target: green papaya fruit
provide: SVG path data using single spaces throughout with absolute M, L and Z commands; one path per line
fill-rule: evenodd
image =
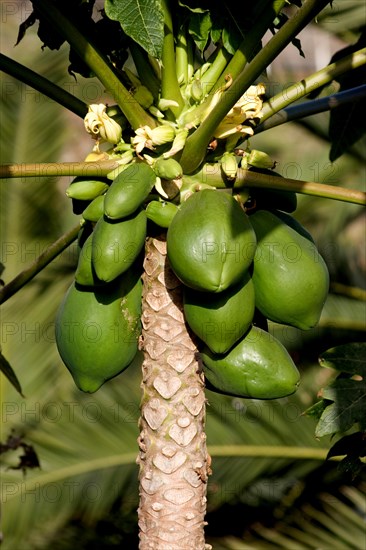
M 147 218 L 154 222 L 157 225 L 164 228 L 168 228 L 173 218 L 178 210 L 178 206 L 170 202 L 163 202 L 154 200 L 149 202 L 146 208 L 146 212 Z
M 82 286 L 90 287 L 94 287 L 109 284 L 104 281 L 99 280 L 95 272 L 94 267 L 92 263 L 92 253 L 93 233 L 91 233 L 86 240 L 83 245 L 80 252 L 76 269 L 75 274 L 75 279 L 76 283 Z
M 105 178 L 96 179 L 92 177 L 76 177 L 69 185 L 66 190 L 66 194 L 69 198 L 79 200 L 87 201 L 92 200 L 98 196 L 104 193 L 109 187 L 109 181 Z
M 159 157 L 155 162 L 153 166 L 154 171 L 157 176 L 163 179 L 170 180 L 182 177 L 183 171 L 181 166 L 175 159 L 171 158 L 167 158 Z
M 90 203 L 88 205 L 83 212 L 82 215 L 85 220 L 93 222 L 98 222 L 99 218 L 103 216 L 104 212 L 104 201 L 105 195 L 101 195 L 97 197 Z
M 92 248 L 92 263 L 96 274 L 99 279 L 106 282 L 110 282 L 130 268 L 142 249 L 145 240 L 146 234 L 147 219 L 145 210 L 139 210 L 132 215 L 119 221 L 114 221 L 108 220 L 105 216 L 99 219 L 95 226 L 93 233 Z
M 256 237 L 248 218 L 236 200 L 230 194 L 211 189 L 204 189 L 193 194 L 183 203 L 171 222 L 167 232 L 167 252 L 170 263 L 176 275 L 185 285 L 197 290 L 213 292 L 220 292 L 241 280 L 253 259 L 256 246 Z
M 295 364 L 286 349 L 281 342 L 265 331 L 253 326 L 237 344 L 227 354 L 221 355 L 215 354 L 206 346 L 201 353 L 201 357 L 204 367 L 204 375 L 213 389 L 225 394 L 241 397 L 257 399 L 275 399 L 294 394 L 299 384 L 300 376 Z
M 156 179 L 155 173 L 151 167 L 145 163 L 136 162 L 126 167 L 113 181 L 105 196 L 104 205 L 104 213 L 109 219 L 114 220 L 120 219 L 129 216 L 135 212 L 148 196 L 154 186 Z
M 82 222 L 80 229 L 78 233 L 77 242 L 78 248 L 78 252 L 80 252 L 86 241 L 93 231 L 93 227 L 91 222 L 87 221 L 83 223 Z
M 238 283 L 219 293 L 210 293 L 198 291 L 185 287 L 183 293 L 184 314 L 186 322 L 195 334 L 210 348 L 213 353 L 226 353 L 248 330 L 253 320 L 255 304 L 254 286 L 248 271 Z
M 140 333 L 141 297 L 142 285 L 140 277 L 130 269 L 117 281 L 109 284 L 99 290 L 92 291 L 79 286 L 73 282 L 66 293 L 57 313 L 55 327 L 56 342 L 59 353 L 64 363 L 70 372 L 78 388 L 83 391 L 92 393 L 98 390 L 104 382 L 120 373 L 131 363 L 135 356 L 138 348 L 138 340 Z
M 285 212 L 277 210 L 273 210 L 273 212 L 272 213 L 282 220 L 284 222 L 298 233 L 309 240 L 315 244 L 312 235 L 303 227 L 301 223 L 292 216 L 289 214 Z
M 300 234 L 271 212 L 264 210 L 260 210 L 250 216 L 250 220 L 257 236 L 257 247 L 254 259 L 252 276 L 256 295 L 256 305 L 263 315 L 272 321 L 306 330 L 312 328 L 318 323 L 329 289 L 329 275 L 327 267 L 313 242 Z

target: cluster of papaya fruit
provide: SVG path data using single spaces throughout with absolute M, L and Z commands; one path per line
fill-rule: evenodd
M 77 177 L 71 183 L 66 192 L 73 201 L 75 210 L 81 210 L 85 223 L 80 233 L 79 242 L 80 251 L 74 279 L 59 308 L 56 319 L 56 342 L 61 358 L 71 373 L 78 388 L 86 392 L 95 392 L 107 380 L 122 372 L 132 361 L 137 353 L 141 324 L 141 297 L 142 291 L 140 255 L 146 238 L 147 218 L 145 209 L 140 206 L 155 184 L 156 174 L 146 163 L 132 164 L 111 182 L 106 178 Z
M 201 356 L 208 385 L 213 390 L 230 395 L 260 399 L 280 398 L 294 393 L 299 383 L 299 373 L 291 357 L 281 342 L 268 332 L 268 320 L 306 330 L 317 325 L 328 291 L 329 281 L 328 270 L 310 235 L 290 214 L 273 208 L 281 194 L 272 194 L 272 209 L 260 209 L 261 199 L 257 200 L 259 208 L 250 208 L 246 211 L 230 192 L 206 189 L 190 196 L 181 206 L 168 228 L 167 237 L 168 256 L 174 272 L 184 285 L 184 312 L 186 322 L 202 343 Z
M 73 377 L 78 388 L 87 392 L 94 392 L 107 380 L 122 372 L 132 361 L 137 351 L 141 325 L 141 256 L 147 232 L 148 221 L 167 230 L 167 252 L 171 267 L 182 283 L 185 320 L 191 331 L 196 335 L 208 386 L 215 391 L 231 395 L 261 399 L 272 399 L 287 396 L 295 391 L 299 382 L 299 373 L 285 347 L 268 332 L 268 320 L 306 330 L 317 325 L 328 291 L 329 279 L 327 267 L 310 235 L 290 214 L 296 207 L 296 194 L 253 190 L 249 199 L 241 197 L 232 189 L 199 188 L 195 192 L 178 195 L 174 201 L 164 200 L 153 194 L 162 178 L 166 181 L 181 177 L 180 165 L 170 159 L 151 164 L 133 161 L 110 181 L 106 178 L 76 178 L 68 187 L 67 194 L 81 211 L 86 224 L 79 240 L 80 252 L 74 280 L 61 303 L 56 320 L 56 341 L 60 355 Z

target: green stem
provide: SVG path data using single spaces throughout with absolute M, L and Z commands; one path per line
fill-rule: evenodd
M 81 228 L 80 222 L 78 225 L 63 235 L 53 243 L 37 258 L 24 270 L 8 283 L 0 289 L 0 305 L 6 301 L 23 287 L 30 281 L 69 246 L 75 241 Z
M 260 14 L 260 16 L 250 30 L 249 30 L 241 44 L 215 85 L 216 90 L 225 84 L 225 75 L 230 74 L 234 80 L 242 72 L 249 61 L 253 58 L 263 36 L 286 4 L 286 0 L 273 0 L 271 7 L 266 6 L 264 12 Z
M 235 104 L 246 90 L 250 87 L 268 66 L 312 19 L 313 19 L 330 0 L 305 0 L 302 6 L 281 28 L 269 41 L 237 77 L 229 88 L 222 96 L 220 100 L 198 128 L 187 140 L 180 162 L 185 173 L 193 173 L 203 161 L 205 156 L 207 147 L 215 130 L 227 113 Z
M 256 135 L 261 132 L 275 127 L 282 124 L 317 114 L 322 112 L 329 111 L 347 103 L 353 103 L 366 97 L 366 85 L 362 85 L 357 87 L 348 89 L 326 97 L 300 103 L 278 111 L 274 115 L 269 117 L 264 123 L 257 126 L 255 132 Z
M 88 110 L 88 105 L 57 85 L 53 83 L 46 78 L 36 73 L 30 69 L 6 56 L 0 53 L 0 69 L 6 73 L 50 98 L 77 115 L 84 118 Z
M 188 84 L 188 47 L 186 29 L 185 24 L 178 33 L 176 43 L 175 53 L 176 59 L 176 75 L 180 86 Z
M 262 113 L 261 124 L 270 117 L 294 102 L 302 98 L 317 89 L 329 83 L 336 78 L 345 73 L 366 64 L 366 48 L 363 48 L 335 62 L 292 85 L 274 96 L 263 104 Z
M 232 56 L 223 46 L 220 46 L 215 54 L 215 58 L 210 66 L 206 72 L 202 76 L 200 80 L 201 82 L 204 94 L 208 94 L 213 88 L 216 84 L 219 77 L 229 62 Z
M 279 446 L 269 445 L 271 446 L 243 445 L 213 445 L 208 447 L 208 450 L 211 456 L 220 457 L 233 457 L 237 456 L 242 457 L 284 458 L 305 460 L 303 459 L 314 460 L 318 460 L 322 461 L 326 459 L 328 451 L 327 449 L 322 449 L 307 447 Z M 338 460 L 342 459 L 339 457 L 332 457 Z
M 160 83 L 153 70 L 149 62 L 148 57 L 145 51 L 135 42 L 131 42 L 129 48 L 140 79 L 143 85 L 149 89 L 153 96 L 155 101 L 157 101 L 159 97 L 160 87 Z
M 247 63 L 252 57 L 262 38 L 270 25 L 286 3 L 285 0 L 274 0 L 271 7 L 266 9 L 247 34 L 237 50 L 233 56 L 229 56 L 225 49 L 221 47 L 222 53 L 218 60 L 217 67 L 214 61 L 215 66 L 210 68 L 203 76 L 201 80 L 205 92 L 209 92 L 205 100 L 195 109 L 191 111 L 184 116 L 184 123 L 187 124 L 194 122 L 200 113 L 205 113 L 210 105 L 215 92 L 226 84 L 226 78 L 229 74 L 233 80 L 243 71 Z M 207 75 L 212 68 L 212 81 L 209 80 L 210 75 Z M 228 60 L 224 64 L 224 56 Z M 205 84 L 205 79 L 210 85 Z
M 355 287 L 334 281 L 335 282 L 331 282 L 330 287 L 331 292 L 338 294 L 357 300 L 366 301 L 366 290 L 358 287 Z
M 74 162 L 52 163 L 27 163 L 0 165 L 0 179 L 5 178 L 49 177 L 54 177 L 69 176 L 73 177 L 80 176 L 99 176 L 103 177 L 113 170 L 119 167 L 118 161 L 104 161 L 102 162 Z
M 360 205 L 366 205 L 366 193 L 358 190 L 347 189 L 337 186 L 333 186 L 320 183 L 303 181 L 244 170 L 239 168 L 237 173 L 235 182 L 233 186 L 234 190 L 241 189 L 246 187 L 251 188 L 275 189 L 287 191 L 324 198 L 342 201 Z M 220 164 L 205 164 L 201 170 L 192 176 L 183 176 L 184 183 L 191 184 L 195 183 L 209 185 L 219 189 L 223 189 L 229 187 L 223 178 Z
M 184 105 L 184 100 L 182 96 L 178 82 L 176 68 L 175 48 L 174 43 L 173 24 L 167 0 L 162 0 L 162 5 L 164 12 L 164 27 L 165 31 L 163 44 L 162 57 L 162 68 L 161 91 L 162 98 L 176 101 L 178 105 L 177 107 L 172 107 L 167 111 L 167 115 L 174 119 L 179 115 Z
M 288 191 L 362 205 L 366 205 L 366 193 L 355 190 L 313 182 L 309 182 L 253 172 L 239 168 L 233 189 L 239 189 L 246 187 L 276 189 Z M 66 176 L 105 176 L 120 165 L 117 161 L 104 161 L 102 162 L 68 162 L 60 163 L 16 164 L 0 165 L 0 179 L 10 178 Z M 184 175 L 183 179 L 185 183 L 205 184 L 220 189 L 229 188 L 222 176 L 220 164 L 216 164 L 205 164 L 201 170 L 192 176 Z
M 115 73 L 109 62 L 104 56 L 91 42 L 90 39 L 85 37 L 57 8 L 54 3 L 43 0 L 33 0 L 33 5 L 51 26 L 56 28 L 68 42 L 82 60 L 88 65 L 108 91 L 112 95 L 133 128 L 136 129 L 144 125 L 147 125 L 153 128 L 156 124 L 155 120 L 149 115 L 144 110 L 127 90 Z

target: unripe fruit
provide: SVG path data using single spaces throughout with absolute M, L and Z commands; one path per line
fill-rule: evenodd
M 90 234 L 83 245 L 81 249 L 75 274 L 75 279 L 76 283 L 82 286 L 89 287 L 95 287 L 108 284 L 106 282 L 100 281 L 96 275 L 94 268 L 92 264 L 92 246 L 93 234 Z
M 318 322 L 329 290 L 329 276 L 327 267 L 313 242 L 299 233 L 271 212 L 264 210 L 260 210 L 250 216 L 250 221 L 257 235 L 257 248 L 253 264 L 253 272 L 252 276 L 256 294 L 256 306 L 269 320 L 280 323 L 293 326 L 303 330 L 313 328 Z
M 202 351 L 201 356 L 204 366 L 205 377 L 212 386 L 212 389 L 224 394 L 255 399 L 276 399 L 293 394 L 297 389 L 300 377 L 297 369 L 286 349 L 281 342 L 268 333 L 261 329 L 253 326 L 237 345 L 224 355 L 217 355 L 211 352 L 207 347 Z
M 83 218 L 88 221 L 92 222 L 96 222 L 103 216 L 104 210 L 104 201 L 105 195 L 100 195 L 93 200 L 85 209 L 82 214 Z
M 173 218 L 177 212 L 178 208 L 175 204 L 168 202 L 150 201 L 146 208 L 146 212 L 147 218 L 154 222 L 157 225 L 164 228 L 168 228 Z
M 77 386 L 80 390 L 91 393 L 97 391 L 104 382 L 122 372 L 132 361 L 137 353 L 140 330 L 141 300 L 142 283 L 139 276 L 135 275 L 132 270 L 117 281 L 96 291 L 86 290 L 73 283 L 69 288 L 59 308 L 56 319 L 56 342 L 61 358 L 72 375 Z
M 104 212 L 107 217 L 112 220 L 117 220 L 132 215 L 148 196 L 155 184 L 156 176 L 152 168 L 145 163 L 133 163 L 125 168 L 115 179 L 112 183 L 105 196 L 104 205 Z
M 70 199 L 84 200 L 86 201 L 91 200 L 104 193 L 109 187 L 108 180 L 103 179 L 99 179 L 99 180 L 87 177 L 76 177 L 70 184 L 66 190 L 66 194 Z
M 183 203 L 170 224 L 167 234 L 167 250 L 168 258 L 176 275 L 185 285 L 197 290 L 213 292 L 220 292 L 242 279 L 253 259 L 256 246 L 256 237 L 248 218 L 234 198 L 229 193 L 206 189 L 195 193 Z
M 185 319 L 192 331 L 210 348 L 212 352 L 220 354 L 225 353 L 242 337 L 249 328 L 253 320 L 255 304 L 254 286 L 249 273 L 245 273 L 242 281 L 219 293 L 211 293 L 196 291 L 185 287 L 183 293 L 184 311 Z
M 92 262 L 97 276 L 101 281 L 110 282 L 130 268 L 142 249 L 145 241 L 147 220 L 145 211 L 141 210 L 133 214 L 133 215 L 116 222 L 110 221 L 105 217 L 99 219 L 94 229 L 92 244 Z
M 156 160 L 153 166 L 154 171 L 157 176 L 163 179 L 170 180 L 182 177 L 183 171 L 181 166 L 175 159 L 171 158 L 163 158 L 161 157 Z

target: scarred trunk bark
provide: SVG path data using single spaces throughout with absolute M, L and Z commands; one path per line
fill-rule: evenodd
M 204 428 L 205 418 L 205 399 L 203 377 L 195 345 L 186 329 L 182 309 L 181 286 L 167 263 L 165 238 L 148 238 L 145 254 L 141 349 L 144 353 L 139 447 L 140 451 L 137 461 L 140 467 L 140 503 L 139 508 L 140 550 L 208 550 L 211 546 L 205 545 L 204 534 L 207 478 L 210 472 Z

